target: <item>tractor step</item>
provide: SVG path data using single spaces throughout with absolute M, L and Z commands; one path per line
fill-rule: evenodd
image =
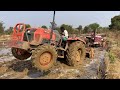
M 57 49 L 57 50 L 61 50 L 66 51 L 64 48 L 60 47 L 58 48 Z
M 64 58 L 64 56 L 58 56 L 58 58 Z

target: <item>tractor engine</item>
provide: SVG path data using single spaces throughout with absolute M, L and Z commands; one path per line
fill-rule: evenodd
M 23 41 L 25 41 L 29 42 L 30 45 L 38 45 L 46 43 L 49 43 L 51 30 L 49 30 L 41 28 L 29 28 L 31 29 L 27 29 L 24 34 L 23 39 Z M 55 41 L 56 36 L 54 32 L 52 36 L 52 41 Z
M 11 45 L 11 47 L 14 47 L 23 49 L 27 50 L 31 48 L 31 46 L 37 46 L 45 43 L 49 43 L 50 39 L 50 36 L 51 30 L 42 28 L 26 28 L 28 29 L 22 28 L 22 31 L 21 28 L 16 28 L 21 26 L 20 25 L 22 25 L 23 28 L 24 26 L 24 24 L 19 23 L 21 24 L 17 24 L 14 29 L 12 36 Z M 60 36 L 57 30 L 55 30 L 53 31 L 52 40 L 52 44 L 56 45 L 56 41 L 57 43 L 60 39 Z

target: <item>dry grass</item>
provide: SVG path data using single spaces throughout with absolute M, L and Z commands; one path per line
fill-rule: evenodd
M 116 62 L 111 64 L 109 64 L 107 76 L 107 79 L 120 79 L 120 61 L 116 60 Z
M 118 31 L 114 31 L 116 32 L 107 32 L 107 40 L 111 42 L 111 47 L 108 53 L 109 62 L 110 63 L 106 65 L 107 67 L 107 79 L 120 79 L 120 39 L 119 41 L 120 37 L 120 32 Z
M 120 32 L 116 32 L 118 31 L 114 32 L 107 32 L 107 39 L 111 44 L 110 53 L 115 55 L 115 57 L 120 59 L 120 39 L 119 41 L 120 37 Z
M 1 35 L 0 37 L 0 41 L 3 41 L 10 40 L 10 35 Z
M 0 74 L 5 73 L 7 71 L 8 67 L 0 67 Z

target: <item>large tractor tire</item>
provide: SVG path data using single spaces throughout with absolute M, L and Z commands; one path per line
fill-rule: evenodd
M 34 51 L 32 55 L 33 63 L 34 67 L 38 69 L 38 70 L 45 71 L 49 70 L 55 65 L 57 57 L 57 53 L 55 48 L 51 45 L 46 44 L 44 45 L 38 46 L 38 48 Z
M 84 42 L 79 41 L 75 41 L 77 42 L 74 42 L 68 47 L 66 55 L 68 63 L 70 66 L 75 66 L 82 65 L 86 55 L 86 51 L 85 46 L 83 43 Z
M 12 47 L 11 50 L 14 57 L 20 60 L 24 60 L 30 57 L 32 54 L 28 52 L 25 50 L 17 48 Z

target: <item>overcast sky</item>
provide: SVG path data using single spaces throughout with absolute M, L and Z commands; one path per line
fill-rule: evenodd
M 119 15 L 120 13 L 120 11 L 56 11 L 56 13 L 55 22 L 56 22 L 58 26 L 64 23 L 64 24 L 68 24 L 73 26 L 74 27 L 79 27 L 77 26 L 82 25 L 83 27 L 92 23 L 96 23 L 101 24 L 99 25 L 105 27 L 109 25 L 110 25 L 111 21 L 111 18 L 115 16 L 115 15 Z M 3 21 L 4 22 L 4 26 L 7 28 L 11 26 L 14 27 L 15 25 L 16 24 L 21 22 L 22 23 L 30 24 L 33 27 L 38 27 L 44 25 L 48 26 L 49 28 L 50 24 L 51 20 L 52 22 L 53 16 L 53 11 L 0 11 L 0 21 Z

